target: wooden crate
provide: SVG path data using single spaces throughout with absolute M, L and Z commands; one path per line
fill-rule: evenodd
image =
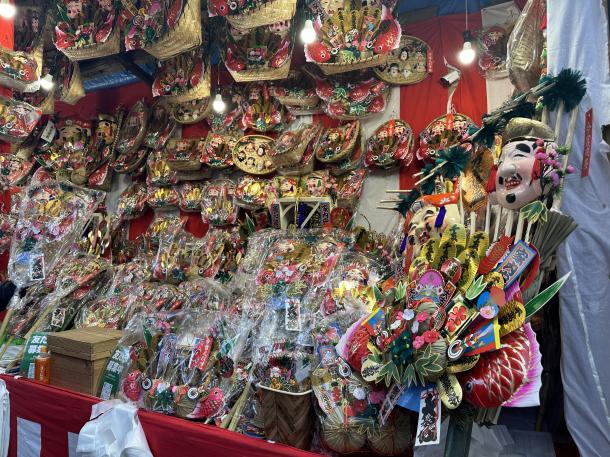
M 100 376 L 115 346 L 122 335 L 121 331 L 97 328 L 83 328 L 54 333 L 50 333 L 47 338 L 49 350 L 51 354 L 51 384 L 60 387 L 66 388 L 90 395 L 96 395 Z

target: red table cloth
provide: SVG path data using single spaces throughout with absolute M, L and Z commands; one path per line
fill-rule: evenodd
M 46 385 L 30 380 L 1 374 L 0 378 L 6 382 L 10 397 L 11 435 L 9 450 L 9 457 L 17 457 L 17 417 L 40 425 L 40 457 L 68 457 L 68 432 L 78 434 L 83 425 L 89 420 L 92 405 L 102 400 L 68 390 Z M 311 457 L 318 455 L 281 444 L 274 444 L 215 427 L 141 410 L 138 414 L 152 452 L 155 457 L 187 457 L 191 456 L 220 457 Z

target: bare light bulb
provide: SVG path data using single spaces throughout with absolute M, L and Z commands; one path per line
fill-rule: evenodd
M 219 114 L 223 113 L 226 109 L 226 105 L 220 93 L 217 93 L 213 101 L 212 107 L 215 112 Z
M 471 41 L 465 41 L 462 49 L 459 53 L 458 58 L 461 63 L 466 65 L 471 64 L 474 60 L 476 56 L 476 52 L 472 47 Z
M 312 20 L 307 19 L 303 28 L 300 33 L 300 37 L 301 41 L 305 44 L 310 44 L 316 41 L 317 35 L 315 29 L 314 29 Z
M 54 88 L 54 84 L 52 75 L 48 74 L 39 80 L 40 86 L 41 89 L 48 92 L 49 91 Z
M 1 0 L 0 3 L 0 16 L 7 19 L 12 19 L 16 14 L 16 8 L 14 4 L 10 3 L 10 0 Z

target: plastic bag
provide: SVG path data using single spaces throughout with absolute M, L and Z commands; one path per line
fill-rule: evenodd
M 86 423 L 80 431 L 76 451 L 77 457 L 112 457 L 121 456 L 144 457 L 153 457 L 147 442 L 144 432 L 137 415 L 137 408 L 132 405 L 124 403 L 118 400 L 112 400 L 93 405 L 90 421 Z
M 18 221 L 14 232 L 8 269 L 10 278 L 17 287 L 22 288 L 44 279 L 53 269 L 58 259 L 61 259 L 70 246 L 81 234 L 89 219 L 103 198 L 104 192 L 85 189 L 66 182 L 47 181 L 39 185 L 29 187 L 26 191 L 26 198 L 22 203 Z
M 536 85 L 541 74 L 540 59 L 544 44 L 541 26 L 546 14 L 546 0 L 529 0 L 523 9 L 508 40 L 508 48 L 506 65 L 509 73 L 509 77 L 517 92 L 521 93 L 525 92 Z
M 21 143 L 29 136 L 38 122 L 41 116 L 41 110 L 23 102 L 16 101 L 12 99 L 0 96 L 0 139 L 13 143 Z

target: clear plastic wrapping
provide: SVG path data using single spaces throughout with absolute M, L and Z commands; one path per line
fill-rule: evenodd
M 22 203 L 17 224 L 14 231 L 8 269 L 11 280 L 18 288 L 26 287 L 37 281 L 44 279 L 54 267 L 58 259 L 60 259 L 81 234 L 89 219 L 104 197 L 104 192 L 85 189 L 66 182 L 47 181 L 41 184 L 29 187 L 25 192 L 25 198 Z

